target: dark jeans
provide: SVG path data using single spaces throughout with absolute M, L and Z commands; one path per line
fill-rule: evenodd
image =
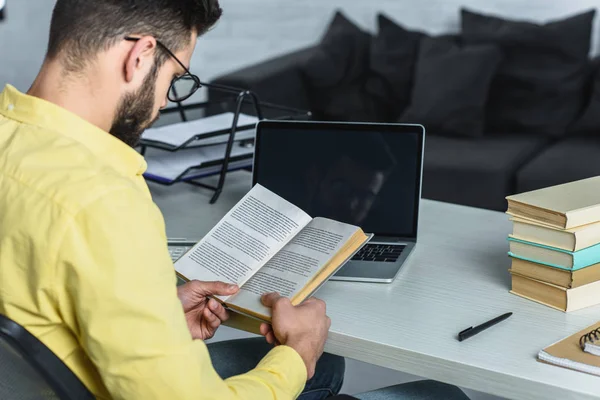
M 356 398 L 362 400 L 470 400 L 458 387 L 439 382 L 427 380 L 422 380 L 403 384 L 381 389 L 366 393 L 356 395 Z
M 213 365 L 217 373 L 224 379 L 245 373 L 256 367 L 259 362 L 272 348 L 263 338 L 254 338 L 211 343 L 208 347 Z M 469 400 L 467 396 L 457 387 L 433 381 L 418 381 L 381 389 L 374 391 L 357 395 L 357 399 L 366 400 Z M 345 368 L 345 362 L 344 358 L 325 353 L 318 362 L 315 375 L 312 379 L 308 381 L 303 392 L 300 396 L 299 400 L 317 400 L 324 399 L 339 393 L 343 383 Z
M 217 373 L 224 379 L 245 373 L 256 367 L 259 362 L 272 348 L 264 338 L 253 338 L 212 343 L 207 346 L 211 357 L 212 363 Z M 345 362 L 344 358 L 325 353 L 318 362 L 315 375 L 312 379 L 308 381 L 299 400 L 317 400 L 324 399 L 338 393 L 342 387 L 345 370 Z

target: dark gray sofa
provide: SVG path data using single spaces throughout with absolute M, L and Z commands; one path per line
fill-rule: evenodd
M 432 132 L 427 134 L 424 168 L 423 197 L 431 199 L 501 211 L 506 209 L 505 196 L 516 193 L 593 176 L 600 175 L 600 131 L 598 138 L 569 135 L 562 138 L 553 138 L 516 132 L 473 139 L 439 136 Z M 251 66 L 217 78 L 214 82 L 254 90 L 265 101 L 307 110 L 310 109 L 307 91 L 299 67 L 309 56 L 314 48 L 307 48 Z M 211 106 L 209 112 L 213 114 L 228 109 L 228 104 Z M 222 93 L 210 92 L 209 96 L 211 101 L 222 99 Z M 269 110 L 267 116 L 272 117 L 281 116 L 281 112 Z

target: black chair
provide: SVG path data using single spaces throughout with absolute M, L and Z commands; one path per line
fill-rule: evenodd
M 51 351 L 40 341 L 19 324 L 0 314 L 0 400 L 94 400 L 95 398 L 70 369 Z M 350 400 L 356 398 L 345 395 L 338 395 L 331 399 Z
M 71 370 L 51 351 L 40 341 L 21 326 L 3 315 L 0 315 L 0 400 L 77 400 L 96 399 Z

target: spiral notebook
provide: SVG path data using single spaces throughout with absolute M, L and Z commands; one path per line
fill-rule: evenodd
M 542 362 L 562 367 L 595 375 L 600 376 L 600 322 L 591 326 L 552 345 L 539 352 L 538 356 L 538 360 Z

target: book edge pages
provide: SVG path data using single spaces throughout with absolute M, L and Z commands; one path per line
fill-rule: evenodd
M 556 244 L 546 243 L 542 243 L 542 241 L 538 239 L 534 242 L 531 238 L 527 238 L 521 237 L 513 233 L 511 233 L 508 237 L 518 241 L 541 244 L 540 245 L 562 250 L 569 252 L 575 252 L 581 250 L 583 250 L 583 248 L 579 249 L 577 249 L 577 241 L 575 238 L 574 242 L 574 246 L 570 247 L 571 248 L 561 247 L 557 247 Z
M 576 252 L 554 247 L 547 245 L 543 244 L 520 239 L 509 233 L 508 241 L 522 244 L 544 249 L 546 250 L 559 252 L 564 254 L 568 254 L 574 257 Z M 596 245 L 598 245 L 600 250 L 600 243 Z
M 573 275 L 575 271 L 570 271 L 560 270 L 552 268 L 554 270 L 566 273 L 569 273 L 570 277 L 569 281 L 568 286 L 565 286 L 557 283 L 551 282 L 546 281 L 539 278 L 533 277 L 523 273 L 514 270 L 512 266 L 507 270 L 511 275 L 515 275 L 547 284 L 559 287 L 567 290 L 573 288 L 573 281 L 574 283 Z M 543 265 L 539 265 L 544 268 L 550 268 Z M 522 260 L 518 261 L 526 262 Z M 582 286 L 580 285 L 575 287 Z
M 594 293 L 599 292 L 600 286 L 600 281 L 596 281 L 591 283 L 571 289 L 566 290 L 567 300 L 567 308 L 566 312 L 576 311 L 585 308 L 600 304 L 600 298 L 598 298 L 593 302 L 588 301 L 588 299 L 593 298 Z
M 551 308 L 562 312 L 566 312 L 566 311 L 562 309 L 548 304 L 535 299 L 529 297 L 518 293 L 513 291 L 513 290 L 508 291 L 512 294 L 520 297 L 534 302 Z
M 567 291 L 569 289 L 554 284 L 542 281 L 538 279 L 532 278 L 516 272 L 517 273 L 513 273 L 514 275 L 533 281 L 544 284 L 545 285 L 551 286 L 555 288 L 560 289 L 563 291 Z
M 532 259 L 527 258 L 516 254 L 509 251 L 508 253 L 509 257 L 510 257 L 542 265 L 570 272 L 577 271 L 587 267 L 573 268 L 565 268 L 565 267 L 554 264 L 547 263 Z

